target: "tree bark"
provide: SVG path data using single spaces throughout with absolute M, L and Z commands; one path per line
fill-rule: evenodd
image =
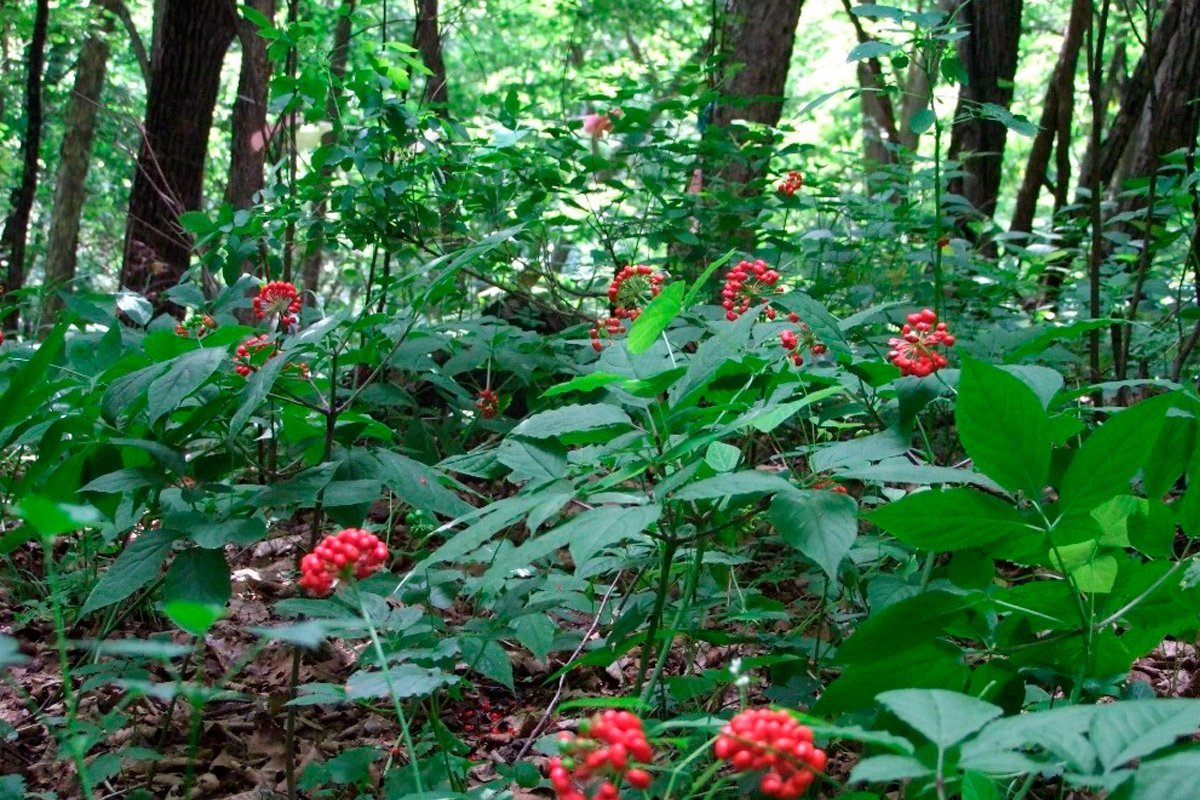
M 15 330 L 20 322 L 14 293 L 23 287 L 25 276 L 25 262 L 28 228 L 37 187 L 42 126 L 42 78 L 48 29 L 49 0 L 37 0 L 32 38 L 26 56 L 26 81 L 25 85 L 26 127 L 22 145 L 23 158 L 21 180 L 12 193 L 12 209 L 6 220 L 0 239 L 0 250 L 7 258 L 7 277 L 3 290 L 4 318 L 2 323 L 6 329 Z
M 977 110 L 981 103 L 991 103 L 1008 110 L 1013 96 L 1012 82 L 1016 71 L 1021 24 L 1022 0 L 990 0 L 981 3 L 974 0 L 965 4 L 962 15 L 970 34 L 959 42 L 959 56 L 970 81 L 961 88 L 948 153 L 949 158 L 961 161 L 963 175 L 950 180 L 949 190 L 966 198 L 981 216 L 993 216 L 1000 188 L 1003 157 L 1007 134 L 1007 126 L 997 121 L 981 117 Z
M 89 169 L 101 95 L 104 87 L 109 51 L 108 37 L 113 29 L 113 18 L 106 14 L 102 26 L 85 39 L 77 62 L 75 80 L 64 119 L 65 132 L 60 150 L 44 270 L 46 295 L 42 308 L 41 326 L 50 326 L 63 306 L 58 290 L 68 290 L 75 278 L 79 228 L 82 211 L 86 196 L 86 181 Z M 104 3 L 93 2 L 94 10 Z
M 1160 21 L 1155 28 L 1145 49 L 1126 85 L 1120 108 L 1094 158 L 1086 158 L 1082 164 L 1079 184 L 1082 188 L 1091 185 L 1093 170 L 1097 172 L 1100 186 L 1107 187 L 1112 183 L 1122 157 L 1134 135 L 1143 116 L 1154 77 L 1151 72 L 1152 64 L 1164 65 L 1168 50 L 1175 35 L 1180 29 L 1182 12 L 1187 8 L 1189 19 L 1195 19 L 1198 0 L 1168 0 Z M 1194 28 L 1185 32 L 1194 42 L 1200 33 Z
M 720 21 L 718 52 L 723 55 L 723 75 L 718 88 L 722 97 L 714 112 L 712 130 L 718 135 L 725 135 L 732 146 L 716 170 L 717 188 L 737 197 L 745 197 L 759 190 L 755 185 L 767 171 L 774 138 L 769 130 L 780 121 L 784 93 L 797 25 L 804 0 L 726 0 L 723 16 Z M 746 250 L 753 249 L 754 233 L 738 211 L 734 210 L 716 221 L 716 230 L 726 232 Z M 736 119 L 764 125 L 766 130 L 750 132 L 730 127 Z
M 867 170 L 871 169 L 873 165 L 895 163 L 895 151 L 887 145 L 898 146 L 900 141 L 894 106 L 889 95 L 884 92 L 885 86 L 882 66 L 879 59 L 873 57 L 858 61 L 856 70 L 860 86 L 860 107 L 862 115 L 862 125 L 864 154 Z M 857 41 L 861 44 L 871 40 L 852 8 L 850 0 L 843 0 L 843 6 L 855 30 Z
M 336 142 L 337 132 L 341 127 L 339 119 L 343 81 L 347 67 L 352 25 L 351 18 L 356 6 L 356 0 L 343 0 L 335 29 L 333 49 L 330 56 L 330 70 L 333 77 L 332 86 L 328 96 L 326 112 L 332 126 L 322 135 L 322 146 L 329 146 Z M 302 278 L 306 303 L 313 303 L 319 288 L 325 245 L 324 227 L 327 214 L 327 200 L 323 196 L 316 204 L 313 210 L 314 220 L 310 234 L 310 247 L 302 262 Z M 326 164 L 321 167 L 322 185 L 327 186 L 334 172 L 333 165 Z
M 1073 0 L 1069 19 L 1060 53 L 1045 96 L 1038 132 L 1034 137 L 1021 186 L 1017 194 L 1010 232 L 1031 232 L 1039 194 L 1046 177 L 1056 136 L 1059 142 L 1056 170 L 1070 169 L 1069 157 L 1065 159 L 1060 156 L 1069 154 L 1071 113 L 1074 105 L 1074 77 L 1085 30 L 1091 15 L 1091 0 Z M 1067 184 L 1067 177 L 1059 173 L 1056 186 L 1060 188 Z
M 165 0 L 156 40 L 154 66 L 125 235 L 121 284 L 146 296 L 158 310 L 177 311 L 163 293 L 175 285 L 187 269 L 191 245 L 190 237 L 178 225 L 179 214 L 201 206 L 206 151 L 220 80 L 223 57 L 237 31 L 235 14 L 227 0 Z
M 447 106 L 449 99 L 446 69 L 442 51 L 442 41 L 439 29 L 439 0 L 415 0 L 416 14 L 413 42 L 421 57 L 424 65 L 432 74 L 427 77 L 422 97 L 426 103 L 436 104 L 439 115 L 445 117 L 448 112 Z
M 241 62 L 237 97 L 232 110 L 232 138 L 229 174 L 224 199 L 238 209 L 252 206 L 255 194 L 263 188 L 267 147 L 270 131 L 267 123 L 268 89 L 271 73 L 271 64 L 267 50 L 267 41 L 259 35 L 257 24 L 243 18 L 238 21 L 237 37 L 241 48 Z M 246 5 L 269 19 L 273 19 L 275 12 L 275 0 L 247 0 Z

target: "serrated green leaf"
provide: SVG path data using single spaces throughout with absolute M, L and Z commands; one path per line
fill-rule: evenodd
M 164 611 L 178 627 L 197 636 L 203 636 L 222 615 L 231 594 L 230 571 L 223 551 L 194 548 L 179 553 L 169 568 L 163 585 Z
M 627 339 L 627 350 L 633 354 L 642 353 L 649 349 L 675 317 L 681 312 L 686 285 L 683 281 L 675 281 L 663 287 L 658 296 L 651 300 L 632 323 Z

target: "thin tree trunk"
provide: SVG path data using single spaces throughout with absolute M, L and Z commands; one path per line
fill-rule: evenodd
M 129 38 L 130 43 L 140 68 L 144 83 L 148 88 L 152 74 L 151 59 L 127 5 L 122 0 L 103 0 L 102 5 L 110 10 L 122 24 Z
M 237 35 L 241 49 L 241 62 L 237 97 L 232 110 L 232 138 L 229 177 L 225 192 L 224 200 L 237 208 L 248 208 L 254 202 L 254 195 L 263 188 L 267 145 L 270 135 L 267 119 L 268 93 L 271 71 L 271 64 L 267 50 L 267 41 L 259 35 L 258 26 L 247 19 L 239 19 Z M 247 0 L 246 5 L 269 19 L 274 19 L 276 0 Z
M 175 285 L 188 267 L 191 239 L 179 226 L 179 214 L 201 206 L 206 154 L 224 55 L 236 33 L 236 20 L 231 6 L 224 0 L 167 0 L 156 36 L 157 45 L 143 133 L 131 195 L 120 284 L 145 295 L 160 310 L 177 310 L 163 294 Z
M 42 79 L 48 28 L 49 0 L 37 0 L 33 32 L 26 58 L 25 102 L 27 123 L 22 145 L 23 158 L 21 180 L 12 193 L 12 209 L 6 220 L 0 239 L 0 251 L 8 258 L 6 282 L 3 291 L 4 318 L 2 322 L 5 329 L 16 330 L 19 323 L 19 314 L 14 293 L 23 288 L 25 276 L 25 263 L 28 229 L 38 181 L 39 155 L 42 130 Z
M 890 97 L 884 92 L 885 85 L 882 66 L 878 58 L 861 59 L 857 64 L 857 76 L 859 81 L 864 151 L 867 169 L 871 169 L 873 165 L 895 163 L 895 151 L 887 146 L 897 147 L 901 142 L 897 127 L 895 110 Z M 855 30 L 857 41 L 861 44 L 871 40 L 852 8 L 850 0 L 842 0 L 843 6 Z
M 759 190 L 755 185 L 767 171 L 774 139 L 769 130 L 780 121 L 789 66 L 803 0 L 726 0 L 719 31 L 725 76 L 719 86 L 721 100 L 714 113 L 712 129 L 728 138 L 732 146 L 730 154 L 724 157 L 716 171 L 718 188 L 736 197 L 745 197 Z M 754 232 L 737 209 L 716 222 L 717 230 L 730 231 L 732 238 L 748 251 L 754 247 Z M 765 125 L 765 130 L 738 138 L 746 130 L 730 128 L 736 119 Z
M 439 29 L 439 0 L 415 0 L 416 19 L 413 42 L 421 57 L 424 65 L 432 74 L 427 77 L 422 97 L 425 102 L 436 104 L 439 115 L 447 116 L 448 90 L 447 75 L 442 50 L 442 41 Z
M 1080 186 L 1091 186 L 1094 170 L 1102 187 L 1110 185 L 1123 155 L 1143 116 L 1152 81 L 1151 64 L 1162 64 L 1175 33 L 1179 30 L 1181 13 L 1185 5 L 1193 8 L 1189 16 L 1194 17 L 1194 7 L 1199 0 L 1168 0 L 1161 19 L 1126 86 L 1120 108 L 1101 144 L 1094 152 L 1099 154 L 1094 158 L 1085 158 L 1081 168 Z M 1186 33 L 1195 39 L 1200 33 L 1193 29 Z
M 335 143 L 340 129 L 340 102 L 343 89 L 343 81 L 347 66 L 352 27 L 351 18 L 356 6 L 356 0 L 343 0 L 335 29 L 333 49 L 330 56 L 330 69 L 333 79 L 331 89 L 327 97 L 327 115 L 332 126 L 322 135 L 322 146 L 330 146 Z M 306 303 L 313 303 L 319 288 L 325 245 L 324 229 L 327 215 L 327 199 L 323 196 L 316 204 L 313 210 L 314 221 L 310 230 L 310 245 L 302 264 L 302 278 Z M 322 185 L 327 186 L 334 173 L 333 165 L 326 164 L 321 167 Z
M 86 196 L 86 181 L 90 165 L 101 95 L 104 87 L 109 51 L 108 37 L 113 29 L 113 17 L 106 15 L 102 26 L 85 39 L 77 62 L 75 80 L 64 119 L 65 131 L 60 150 L 45 263 L 45 284 L 46 294 L 42 309 L 41 325 L 47 328 L 64 305 L 58 291 L 68 291 L 75 278 L 79 228 L 82 211 Z M 94 8 L 104 3 L 92 3 Z
M 968 75 L 969 82 L 961 88 L 948 153 L 949 158 L 961 161 L 963 175 L 950 180 L 949 190 L 966 198 L 980 215 L 990 218 L 994 213 L 1002 178 L 1003 155 L 1008 130 L 1002 122 L 982 117 L 978 111 L 980 104 L 989 103 L 1008 109 L 1011 104 L 1021 28 L 1022 0 L 990 0 L 986 2 L 966 2 L 962 17 L 970 33 L 959 42 L 959 57 Z
M 1045 180 L 1055 138 L 1059 138 L 1059 158 L 1056 163 L 1058 187 L 1065 186 L 1067 182 L 1062 174 L 1064 167 L 1069 172 L 1070 167 L 1069 154 L 1071 113 L 1073 109 L 1074 78 L 1085 27 L 1088 23 L 1092 0 L 1073 0 L 1069 19 L 1060 53 L 1045 96 L 1038 132 L 1034 137 L 1021 186 L 1017 194 L 1010 232 L 1031 232 L 1041 187 Z

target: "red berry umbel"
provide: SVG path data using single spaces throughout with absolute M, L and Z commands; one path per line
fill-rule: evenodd
M 786 177 L 778 186 L 779 193 L 789 197 L 793 196 L 803 185 L 803 176 L 798 170 L 793 170 L 788 172 Z
M 261 334 L 248 339 L 236 348 L 234 361 L 235 365 L 235 371 L 241 376 L 246 377 L 259 369 L 263 361 L 273 358 L 278 354 L 274 344 L 266 334 Z M 257 355 L 265 351 L 267 354 L 265 358 Z
M 947 358 L 935 348 L 954 346 L 956 339 L 948 331 L 945 322 L 938 322 L 936 313 L 928 308 L 906 316 L 906 322 L 901 328 L 901 337 L 889 339 L 889 359 L 900 371 L 902 375 L 925 377 L 946 366 Z
M 301 561 L 301 575 L 300 584 L 310 595 L 320 597 L 330 593 L 336 580 L 348 578 L 352 575 L 360 579 L 368 577 L 384 563 L 388 556 L 388 547 L 378 537 L 362 529 L 348 528 L 324 538 L 311 553 L 305 555 Z
M 255 317 L 260 320 L 278 315 L 280 324 L 283 328 L 296 322 L 296 314 L 301 310 L 301 302 L 296 288 L 292 283 L 283 281 L 271 281 L 261 287 L 259 293 L 253 300 L 253 309 Z
M 714 752 L 718 760 L 728 761 L 738 773 L 765 770 L 760 780 L 759 788 L 764 795 L 782 800 L 790 800 L 804 795 L 818 773 L 824 772 L 827 760 L 825 752 L 813 746 L 812 731 L 783 710 L 751 709 L 737 714 L 722 730 L 714 745 Z
M 797 367 L 805 362 L 799 350 L 805 348 L 809 349 L 814 356 L 820 356 L 827 352 L 827 347 L 815 337 L 808 325 L 799 321 L 799 317 L 793 312 L 788 314 L 789 321 L 799 326 L 800 336 L 794 330 L 786 329 L 780 333 L 780 343 L 787 352 L 789 357 Z
M 499 409 L 499 397 L 493 390 L 486 388 L 480 390 L 475 406 L 479 412 L 481 417 L 485 419 L 492 419 L 496 417 Z
M 762 259 L 753 262 L 741 261 L 727 273 L 725 282 L 721 294 L 727 320 L 734 321 L 749 310 L 752 305 L 762 305 L 767 319 L 774 319 L 777 313 L 769 304 L 769 297 L 765 296 L 782 290 L 782 287 L 774 288 L 780 276 L 778 272 L 770 268 Z
M 844 486 L 830 479 L 821 479 L 810 486 L 814 490 L 827 490 L 836 493 L 845 495 L 849 493 L 848 489 Z
M 549 778 L 559 800 L 583 800 L 587 797 L 581 788 L 594 784 L 593 800 L 618 800 L 619 786 L 623 779 L 636 789 L 647 789 L 652 781 L 650 773 L 635 764 L 648 764 L 653 758 L 653 752 L 644 734 L 642 722 L 636 715 L 626 711 L 608 710 L 581 724 L 578 735 L 565 732 L 559 735 L 562 757 L 551 758 Z
M 660 293 L 664 277 L 662 273 L 654 272 L 649 266 L 638 265 L 622 267 L 608 287 L 607 294 L 612 310 L 610 316 L 601 319 L 588 331 L 592 348 L 598 352 L 603 349 L 603 338 L 616 336 L 624 331 L 624 320 L 633 321 L 641 314 L 644 305 Z

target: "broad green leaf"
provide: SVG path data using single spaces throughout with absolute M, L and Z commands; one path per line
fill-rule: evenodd
M 136 324 L 143 327 L 149 323 L 153 315 L 153 307 L 147 299 L 138 294 L 127 291 L 121 291 L 116 298 L 116 307 Z
M 504 648 L 494 639 L 464 638 L 461 642 L 463 659 L 469 668 L 481 675 L 505 686 L 511 690 L 515 687 L 511 660 Z
M 551 397 L 563 394 L 575 392 L 585 393 L 609 384 L 622 382 L 626 379 L 621 376 L 602 372 L 595 372 L 590 374 L 578 376 L 566 382 L 554 385 L 542 393 L 541 397 Z
M 778 474 L 760 470 L 744 470 L 739 472 L 707 478 L 684 486 L 670 497 L 675 500 L 689 500 L 716 499 L 736 496 L 770 494 L 794 489 L 791 483 Z
M 933 127 L 937 121 L 936 112 L 928 108 L 922 108 L 914 113 L 909 122 L 910 131 L 915 134 L 920 135 L 924 133 Z
M 1116 495 L 1129 493 L 1131 480 L 1147 461 L 1150 451 L 1165 423 L 1167 413 L 1178 401 L 1176 395 L 1168 394 L 1146 400 L 1114 415 L 1097 428 L 1073 455 L 1059 487 L 1062 506 L 1066 509 L 1089 511 L 1100 503 Z
M 887 783 L 924 777 L 933 774 L 933 770 L 914 757 L 892 754 L 882 754 L 861 759 L 851 770 L 850 783 Z
M 836 477 L 854 479 L 871 482 L 925 485 L 968 484 L 1000 493 L 1002 488 L 989 478 L 973 470 L 913 463 L 906 457 L 891 457 L 874 464 L 852 467 L 841 467 L 830 470 Z
M 910 545 L 932 552 L 947 552 L 976 548 L 986 549 L 989 545 L 1003 540 L 1009 544 L 1022 539 L 1040 543 L 1045 533 L 1032 526 L 1009 504 L 995 497 L 973 489 L 955 488 L 917 492 L 883 506 L 867 515 L 868 520 Z
M 533 613 L 519 617 L 510 624 L 515 633 L 517 641 L 531 653 L 537 660 L 544 660 L 552 650 L 554 639 L 558 632 L 558 627 L 549 615 L 542 613 Z
M 484 576 L 482 584 L 485 589 L 495 589 L 515 570 L 529 566 L 564 547 L 569 547 L 575 565 L 580 565 L 605 548 L 624 539 L 636 536 L 658 520 L 662 510 L 658 505 L 636 506 L 611 506 L 607 505 L 586 510 L 546 533 L 532 538 L 515 548 L 499 553 Z
M 174 537 L 159 531 L 148 531 L 129 542 L 92 590 L 79 613 L 82 617 L 94 611 L 125 599 L 155 579 L 172 548 Z
M 42 536 L 54 536 L 60 534 L 98 526 L 102 521 L 99 513 L 93 506 L 58 503 L 39 495 L 26 495 L 17 505 L 17 514 Z
M 751 410 L 734 422 L 730 427 L 734 430 L 739 430 L 745 427 L 750 426 L 763 433 L 768 433 L 803 409 L 815 403 L 845 391 L 841 386 L 834 386 L 816 391 L 801 399 L 781 404 Z
M 322 620 L 307 620 L 300 622 L 270 627 L 250 627 L 250 632 L 259 637 L 268 641 L 278 641 L 312 650 L 317 649 L 327 638 L 329 634 L 329 627 Z
M 218 348 L 201 348 L 184 354 L 175 359 L 167 371 L 152 382 L 147 391 L 147 417 L 152 425 L 165 415 L 176 409 L 183 400 L 203 385 L 219 367 L 227 357 L 226 350 Z
M 1197 784 L 1197 776 L 1200 772 L 1200 751 L 1193 749 L 1175 753 L 1159 759 L 1142 762 L 1133 773 L 1132 790 L 1128 800 L 1170 800 L 1194 797 Z
M 162 472 L 145 468 L 119 469 L 99 477 L 80 488 L 79 492 L 114 493 L 120 493 L 149 486 L 164 484 Z
M 990 721 L 1002 715 L 1002 709 L 996 706 L 965 694 L 937 689 L 903 689 L 883 693 L 877 696 L 876 700 L 904 722 L 924 736 L 941 750 L 947 749 L 983 728 Z
M 442 485 L 443 476 L 433 468 L 389 450 L 374 450 L 381 467 L 379 476 L 388 487 L 413 508 L 429 511 L 448 517 L 456 517 L 471 511 L 472 507 L 454 492 Z
M 812 469 L 818 472 L 824 472 L 846 467 L 858 468 L 868 464 L 905 453 L 911 446 L 911 436 L 906 432 L 893 428 L 888 428 L 877 433 L 843 442 L 839 442 L 816 449 L 810 457 Z
M 741 451 L 738 447 L 722 442 L 717 441 L 709 444 L 705 454 L 705 463 L 715 471 L 719 473 L 726 473 L 731 472 L 735 469 L 741 458 Z
M 230 421 L 229 433 L 231 437 L 238 434 L 267 397 L 279 375 L 287 363 L 284 358 L 279 357 L 268 360 L 262 367 L 247 378 L 238 407 Z
M 955 418 L 960 439 L 979 470 L 1010 491 L 1023 491 L 1028 497 L 1039 498 L 1047 480 L 1050 465 L 1051 445 L 1047 416 L 1036 394 L 1020 379 L 998 368 L 970 358 L 964 359 L 955 409 Z
M 571 405 L 538 413 L 526 419 L 511 431 L 513 435 L 536 439 L 560 437 L 566 434 L 612 427 L 619 428 L 632 428 L 633 424 L 627 414 L 617 406 L 601 403 L 593 404 Z
M 439 669 L 422 667 L 411 664 L 400 664 L 389 668 L 386 674 L 378 670 L 360 671 L 352 674 L 346 682 L 346 698 L 352 700 L 366 700 L 386 698 L 394 694 L 397 699 L 428 696 L 441 687 L 458 683 L 458 678 Z
M 770 504 L 769 519 L 782 539 L 820 567 L 832 583 L 836 583 L 839 565 L 849 552 L 857 534 L 857 506 L 854 500 L 846 495 L 820 490 L 814 491 L 790 491 L 777 493 Z
M 230 572 L 223 551 L 194 548 L 179 553 L 168 570 L 163 588 L 164 610 L 170 619 L 180 628 L 197 636 L 203 636 L 222 615 L 231 593 Z
M 683 281 L 674 281 L 663 288 L 657 297 L 652 299 L 632 323 L 627 339 L 627 347 L 630 353 L 636 354 L 645 352 L 655 341 L 682 309 L 682 300 L 687 287 Z
M 0 669 L 18 665 L 27 662 L 29 657 L 20 652 L 20 646 L 17 640 L 13 637 L 4 634 L 0 634 Z
M 547 439 L 534 441 L 515 436 L 510 436 L 504 440 L 496 450 L 496 459 L 511 470 L 509 480 L 518 483 L 530 481 L 540 483 L 561 478 L 566 475 L 567 463 L 567 449 L 555 440 Z
M 1102 770 L 1111 771 L 1128 764 L 1135 759 L 1142 759 L 1173 744 L 1178 739 L 1200 733 L 1200 700 L 1171 698 L 1120 702 L 1095 707 L 1088 734 L 1098 756 Z
M 875 695 L 888 690 L 902 688 L 940 688 L 965 689 L 970 679 L 970 671 L 962 661 L 962 653 L 957 647 L 941 642 L 924 641 L 914 645 L 890 650 L 881 648 L 874 651 L 871 659 L 849 665 L 836 680 L 828 686 L 812 709 L 813 715 L 832 718 L 845 711 L 868 710 L 873 706 Z
M 900 45 L 873 40 L 859 43 L 851 50 L 847 57 L 847 62 L 854 62 L 886 55 L 898 49 Z

